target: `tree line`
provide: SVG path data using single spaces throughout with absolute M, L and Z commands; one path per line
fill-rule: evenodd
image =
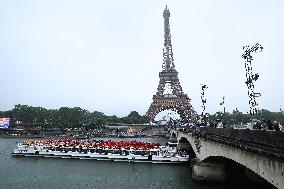
M 108 116 L 103 113 L 98 111 L 90 112 L 87 110 L 77 107 L 72 108 L 66 107 L 62 107 L 58 109 L 48 109 L 40 107 L 34 107 L 26 105 L 22 105 L 18 104 L 12 110 L 4 111 L 0 111 L 0 117 L 10 118 L 10 126 L 13 127 L 20 125 L 27 127 L 57 128 L 77 128 L 75 127 L 95 128 L 99 126 L 107 124 L 111 125 L 118 124 L 142 124 L 147 123 L 150 121 L 145 115 L 141 115 L 136 111 L 131 111 L 128 116 L 122 117 L 117 117 L 116 115 Z M 217 112 L 213 114 L 207 114 L 207 120 L 212 121 L 220 120 L 225 121 L 227 125 L 240 124 L 249 122 L 252 117 L 248 114 L 243 113 L 235 109 L 232 113 L 226 112 Z M 277 121 L 283 125 L 284 115 L 280 112 L 271 112 L 262 108 L 256 118 L 262 120 L 266 120 Z
M 236 109 L 232 113 L 226 112 L 217 112 L 214 114 L 207 114 L 207 118 L 211 121 L 213 121 L 213 122 L 217 120 L 225 121 L 227 125 L 242 124 L 243 124 L 247 123 L 251 121 L 251 119 L 257 119 L 263 121 L 276 121 L 282 125 L 283 125 L 284 121 L 284 112 L 272 112 L 268 110 L 264 109 L 259 110 L 257 115 L 256 115 L 252 117 L 250 114 L 244 113 L 241 112 Z
M 40 107 L 35 107 L 26 105 L 22 105 L 18 104 L 12 110 L 6 111 L 0 111 L 0 117 L 10 118 L 10 126 L 13 127 L 20 125 L 26 127 L 31 127 L 54 128 L 80 128 L 78 127 L 93 128 L 106 124 L 141 124 L 149 122 L 146 116 L 139 115 L 138 111 L 131 111 L 128 116 L 122 117 L 117 117 L 116 115 L 108 116 L 103 113 L 98 111 L 90 112 L 87 110 L 77 107 L 72 108 L 66 107 L 62 107 L 58 109 L 48 109 Z

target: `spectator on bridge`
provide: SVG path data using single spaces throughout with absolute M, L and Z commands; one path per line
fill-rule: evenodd
M 268 119 L 267 124 L 267 130 L 275 130 L 273 129 L 273 125 L 270 119 L 269 121 Z
M 223 124 L 223 128 L 227 128 L 227 123 L 224 119 Z
M 209 127 L 215 127 L 216 129 L 216 124 L 215 123 L 211 121 L 210 123 L 209 121 Z
M 256 129 L 261 130 L 261 122 L 258 120 L 254 122 L 253 125 L 253 129 Z
M 280 131 L 279 122 L 278 124 L 275 120 L 273 123 L 273 129 L 276 131 Z
M 280 123 L 279 124 L 280 131 L 282 131 L 283 133 L 284 129 Z

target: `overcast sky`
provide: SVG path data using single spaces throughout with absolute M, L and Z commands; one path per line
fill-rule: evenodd
M 64 1 L 52 0 L 45 1 L 31 0 L 0 0 L 0 61 L 1 77 L 0 110 L 8 110 L 13 108 L 15 104 L 24 104 L 48 108 L 73 107 L 77 106 L 91 111 L 98 110 L 110 115 L 126 116 L 132 110 L 136 110 L 141 114 L 145 114 L 157 89 L 159 79 L 158 75 L 162 68 L 163 30 L 163 18 L 162 14 L 166 3 L 171 13 L 170 22 L 174 57 L 175 63 L 184 92 L 188 94 L 192 104 L 199 114 L 201 110 L 201 83 L 205 83 L 210 87 L 204 92 L 207 99 L 207 112 L 213 113 L 222 109 L 219 104 L 225 95 L 225 104 L 229 112 L 236 108 L 245 113 L 249 110 L 245 73 L 244 62 L 241 58 L 243 45 L 253 45 L 258 42 L 265 48 L 262 53 L 254 54 L 253 67 L 255 73 L 259 73 L 260 77 L 255 84 L 255 91 L 263 93 L 261 97 L 257 99 L 260 107 L 273 111 L 279 111 L 280 105 L 284 106 L 283 98 L 284 94 L 283 83 L 284 58 L 283 54 L 284 34 L 284 0 L 241 0 L 237 1 L 219 0 L 214 1 L 208 0 L 161 1 L 145 0 L 141 1 L 127 0 L 110 0 L 106 1 L 96 0 L 68 0 Z

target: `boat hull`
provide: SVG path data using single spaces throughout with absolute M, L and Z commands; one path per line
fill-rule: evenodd
M 47 151 L 49 152 L 43 151 L 38 151 L 26 150 L 28 151 L 24 151 L 18 152 L 19 151 L 14 151 L 11 155 L 15 157 L 17 156 L 22 157 L 33 157 L 54 158 L 71 159 L 92 160 L 100 160 L 120 162 L 127 162 L 148 163 L 166 163 L 170 164 L 175 163 L 188 163 L 189 157 L 176 157 L 152 156 L 146 156 L 129 154 L 129 155 L 110 154 L 88 153 L 69 152 L 51 151 L 53 152 Z

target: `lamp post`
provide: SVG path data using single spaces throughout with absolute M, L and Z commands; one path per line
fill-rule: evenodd
M 205 105 L 207 101 L 205 97 L 205 89 L 207 89 L 208 88 L 206 84 L 201 84 L 202 88 L 201 86 L 202 92 L 201 90 L 201 95 L 202 107 L 201 105 L 202 109 L 202 114 L 201 114 L 203 121 L 205 118 L 205 114 L 204 113 L 206 108 Z
M 222 97 L 222 102 L 220 103 L 221 107 L 223 104 L 223 122 L 224 124 L 223 125 L 225 126 L 225 110 L 226 112 L 225 107 L 225 97 Z
M 284 112 L 282 110 L 281 104 L 280 106 L 281 120 L 283 126 L 284 120 L 283 122 Z

